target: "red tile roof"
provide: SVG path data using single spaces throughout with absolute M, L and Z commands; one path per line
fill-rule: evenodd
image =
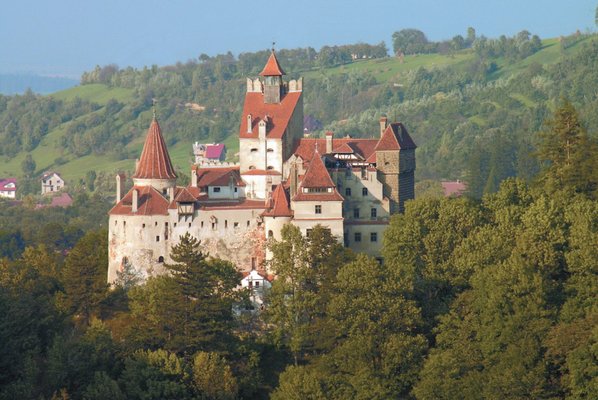
M 300 185 L 303 188 L 325 188 L 336 187 L 330 176 L 318 151 L 316 151 L 310 162 L 304 177 L 303 178 Z
M 264 103 L 264 94 L 257 92 L 248 92 L 246 94 L 243 112 L 241 121 L 239 134 L 240 138 L 257 138 L 259 131 L 258 123 L 267 116 L 269 120 L 267 124 L 267 138 L 282 138 L 284 134 L 293 113 L 301 98 L 302 92 L 294 92 L 286 93 L 281 99 L 281 103 Z M 247 133 L 247 120 L 246 116 L 252 114 L 252 126 L 251 133 Z
M 264 200 L 257 200 L 240 199 L 236 200 L 228 200 L 212 201 L 200 202 L 200 208 L 207 211 L 212 210 L 239 209 L 265 209 L 266 207 Z
M 293 201 L 343 201 L 344 199 L 338 192 L 335 188 L 331 193 L 325 192 L 327 193 L 304 193 L 300 191 L 293 197 Z
M 294 214 L 290 208 L 289 203 L 286 192 L 282 184 L 278 184 L 272 195 L 272 208 L 263 214 L 265 216 L 280 217 L 291 216 Z
M 173 179 L 177 176 L 172 165 L 161 131 L 158 121 L 154 118 L 149 128 L 143 150 L 133 178 L 150 179 Z
M 453 181 L 451 182 L 445 181 L 441 183 L 444 192 L 444 196 L 447 197 L 455 196 L 456 197 L 462 195 L 466 191 L 467 187 L 465 183 L 461 181 Z
M 245 184 L 242 180 L 239 173 L 239 166 L 232 167 L 196 168 L 198 181 L 197 187 L 201 188 L 209 186 L 228 186 L 232 177 L 235 186 L 245 186 Z
M 194 202 L 196 201 L 196 197 L 191 194 L 187 188 L 181 188 L 178 192 L 178 193 L 175 197 L 175 202 L 179 202 L 186 203 Z
M 164 196 L 151 186 L 134 186 L 123 198 L 120 202 L 115 205 L 109 212 L 110 215 L 168 215 L 168 211 L 169 201 Z M 132 206 L 133 190 L 139 190 L 138 199 L 138 210 L 135 214 L 131 210 Z
M 256 169 L 252 169 L 254 170 L 249 170 L 244 172 L 243 175 L 267 175 L 276 176 L 281 175 L 281 173 L 275 170 L 268 170 Z
M 60 195 L 56 196 L 53 197 L 49 206 L 50 207 L 68 207 L 72 205 L 73 201 L 72 197 L 67 193 L 61 193 Z
M 285 73 L 280 66 L 275 54 L 274 49 L 270 55 L 263 70 L 259 75 L 262 76 L 280 76 L 285 75 Z
M 365 139 L 343 138 L 333 138 L 333 153 L 346 153 L 351 149 L 358 155 L 368 160 L 373 155 L 375 155 L 374 149 L 378 143 L 378 139 Z M 293 151 L 295 155 L 300 156 L 303 160 L 307 161 L 311 160 L 316 148 L 316 142 L 319 149 L 326 149 L 325 139 L 309 138 L 301 138 L 295 142 L 295 147 Z
M 411 138 L 402 123 L 390 123 L 383 133 L 379 142 L 375 149 L 377 151 L 381 150 L 382 151 L 408 149 L 415 149 L 416 145 Z

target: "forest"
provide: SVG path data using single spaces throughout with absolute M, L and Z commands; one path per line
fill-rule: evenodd
M 598 389 L 598 143 L 587 132 L 575 107 L 564 99 L 547 118 L 539 132 L 535 161 L 540 169 L 527 180 L 507 177 L 493 193 L 455 198 L 425 196 L 406 203 L 406 213 L 394 215 L 384 237 L 384 263 L 346 249 L 323 227 L 316 227 L 307 238 L 291 225 L 284 227 L 281 241 L 268 241 L 273 255 L 268 268 L 277 275 L 261 313 L 235 313 L 246 304 L 249 293 L 238 289 L 239 273 L 231 263 L 205 255 L 198 240 L 187 234 L 172 250 L 168 275 L 151 278 L 141 286 L 136 275 L 126 268 L 112 289 L 106 284 L 107 260 L 106 201 L 98 194 L 80 193 L 71 209 L 41 209 L 0 202 L 0 399 L 381 399 L 592 398 Z

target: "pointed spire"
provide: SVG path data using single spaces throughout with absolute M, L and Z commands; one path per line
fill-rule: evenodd
M 271 209 L 263 214 L 265 216 L 273 216 L 277 217 L 288 216 L 292 216 L 293 212 L 291 211 L 288 199 L 284 188 L 282 184 L 278 184 L 272 194 L 272 199 L 273 204 Z
M 276 57 L 275 52 L 273 47 L 272 51 L 266 64 L 264 68 L 259 75 L 261 76 L 279 76 L 286 75 L 282 69 Z
M 316 148 L 314 155 L 311 160 L 309 166 L 301 183 L 301 187 L 308 188 L 314 188 L 321 187 L 321 188 L 336 187 L 330 176 L 326 168 L 318 150 Z
M 172 165 L 165 142 L 163 138 L 159 124 L 154 113 L 154 116 L 148 131 L 142 153 L 140 158 L 133 178 L 144 179 L 175 179 L 177 176 Z

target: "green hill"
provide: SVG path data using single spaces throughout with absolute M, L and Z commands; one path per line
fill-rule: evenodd
M 227 144 L 232 159 L 238 150 L 237 132 L 244 91 L 244 79 L 239 76 L 219 76 L 216 67 L 207 73 L 205 63 L 152 70 L 122 71 L 119 82 L 85 84 L 49 95 L 63 107 L 80 102 L 95 104 L 93 110 L 77 117 L 60 121 L 46 133 L 32 150 L 0 155 L 0 176 L 21 176 L 21 162 L 29 152 L 37 163 L 37 172 L 51 169 L 59 171 L 70 182 L 79 180 L 90 170 L 111 174 L 118 170 L 133 170 L 135 158 L 139 156 L 145 132 L 151 119 L 151 98 L 157 98 L 159 116 L 174 164 L 184 171 L 188 169 L 191 159 L 191 146 L 194 141 L 222 141 Z M 514 84 L 503 99 L 495 87 L 517 79 L 537 64 L 547 68 L 576 55 L 585 45 L 594 41 L 595 36 L 584 36 L 563 47 L 556 38 L 544 40 L 541 49 L 529 57 L 515 61 L 497 57 L 486 62 L 493 67 L 481 81 L 472 79 L 478 61 L 472 49 L 461 50 L 452 54 L 425 54 L 354 61 L 348 64 L 327 68 L 296 71 L 291 74 L 305 76 L 305 115 L 313 115 L 335 131 L 360 135 L 375 131 L 375 121 L 382 112 L 406 118 L 414 112 L 425 112 L 425 102 L 447 103 L 455 91 L 463 93 L 473 87 L 477 87 L 490 110 L 470 114 L 462 112 L 456 117 L 461 125 L 479 132 L 495 118 L 489 114 L 518 108 L 533 109 L 547 104 L 547 98 L 555 98 L 563 93 L 538 93 L 524 85 L 525 91 Z M 436 138 L 423 131 L 422 126 L 435 120 L 420 121 L 416 117 L 406 121 L 420 146 L 421 159 L 418 168 L 422 178 L 437 176 L 442 168 L 428 165 L 430 159 L 442 146 L 438 132 Z M 452 166 L 457 169 L 451 176 L 462 178 L 464 167 L 462 162 Z M 558 85 L 547 76 L 544 83 L 539 77 L 534 85 Z M 193 111 L 187 103 L 195 103 L 204 107 L 205 111 Z M 443 150 L 450 157 L 453 150 Z

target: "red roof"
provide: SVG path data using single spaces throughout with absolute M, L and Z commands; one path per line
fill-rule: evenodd
M 281 175 L 281 173 L 275 170 L 268 170 L 256 169 L 252 169 L 254 170 L 249 170 L 244 172 L 243 175 L 267 175 L 276 176 Z
M 280 76 L 285 75 L 285 73 L 280 66 L 275 54 L 274 49 L 270 55 L 264 68 L 259 75 L 262 76 Z
M 245 184 L 242 180 L 239 173 L 239 166 L 232 167 L 196 168 L 198 180 L 197 187 L 218 186 L 228 186 L 232 177 L 235 186 L 245 186 Z
M 293 201 L 343 201 L 344 199 L 338 192 L 335 188 L 332 192 L 320 193 L 304 193 L 300 191 L 293 197 Z
M 50 207 L 69 207 L 73 203 L 73 199 L 71 197 L 68 193 L 61 193 L 60 195 L 56 196 L 53 197 L 49 206 Z
M 175 198 L 175 202 L 179 202 L 186 203 L 194 202 L 196 201 L 196 197 L 191 194 L 187 188 L 181 188 Z
M 460 181 L 453 181 L 451 182 L 445 181 L 441 183 L 444 192 L 444 196 L 447 197 L 455 196 L 455 197 L 459 196 L 465 192 L 467 188 L 466 184 L 464 182 Z
M 271 209 L 263 214 L 264 216 L 281 217 L 287 216 L 291 216 L 294 214 L 290 208 L 289 203 L 286 192 L 282 184 L 278 184 L 272 195 L 272 200 L 273 204 Z
M 316 150 L 316 152 L 310 163 L 308 168 L 301 182 L 301 187 L 306 188 L 325 188 L 336 187 L 330 176 L 321 158 L 320 154 Z
M 301 98 L 302 92 L 290 92 L 285 94 L 281 99 L 280 103 L 264 103 L 264 94 L 257 92 L 248 92 L 246 94 L 243 112 L 240 127 L 239 138 L 257 138 L 259 131 L 258 123 L 267 116 L 268 117 L 267 128 L 267 138 L 282 138 L 293 113 L 297 106 Z M 252 114 L 252 126 L 251 133 L 247 133 L 247 120 L 246 116 Z
M 149 128 L 143 150 L 133 178 L 150 179 L 173 179 L 177 176 L 172 165 L 161 131 L 158 121 L 154 118 Z
M 8 192 L 16 191 L 16 186 L 17 182 L 16 178 L 8 178 L 4 179 L 0 179 L 0 190 L 3 191 L 10 191 Z M 11 184 L 12 188 L 7 186 Z
M 375 155 L 374 149 L 378 143 L 378 139 L 333 138 L 333 149 L 332 153 L 346 153 L 350 150 L 352 150 L 358 155 L 368 160 L 372 155 Z M 301 138 L 295 142 L 295 147 L 293 151 L 295 155 L 300 156 L 303 160 L 308 161 L 312 158 L 317 144 L 319 151 L 326 148 L 326 139 L 306 138 Z M 375 157 L 373 161 L 367 161 L 371 162 L 375 162 Z
M 209 144 L 211 145 L 206 145 L 206 148 L 205 157 L 209 159 L 220 159 L 225 149 L 225 145 L 223 144 Z
M 264 209 L 266 208 L 264 200 L 250 200 L 243 198 L 241 199 L 229 200 L 209 201 L 201 202 L 199 207 L 203 210 L 213 210 L 236 209 Z
M 383 133 L 381 138 L 375 149 L 377 151 L 397 150 L 414 149 L 417 147 L 407 132 L 402 123 L 390 123 Z
M 123 199 L 112 208 L 109 213 L 111 215 L 168 215 L 168 211 L 169 201 L 164 196 L 151 186 L 134 186 L 123 198 Z M 131 210 L 132 206 L 133 190 L 139 190 L 138 199 L 138 210 L 135 214 Z

